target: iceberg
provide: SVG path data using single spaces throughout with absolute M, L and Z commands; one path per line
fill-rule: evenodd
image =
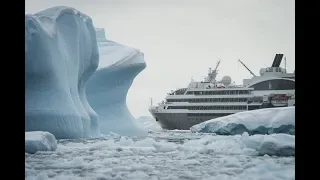
M 99 55 L 96 34 L 91 18 L 75 9 L 63 6 L 59 6 L 44 10 L 35 14 L 29 15 L 25 15 L 25 131 L 47 131 L 53 134 L 57 139 L 68 138 L 82 138 L 99 136 L 98 117 L 87 101 L 85 93 L 86 85 L 89 79 L 98 67 L 99 61 Z
M 202 123 L 193 126 L 189 129 L 193 132 L 208 133 L 215 133 L 219 135 L 230 135 L 241 134 L 245 132 L 251 135 L 256 134 L 266 134 L 283 133 L 293 135 L 295 134 L 295 106 L 291 107 L 269 108 L 242 112 L 206 121 Z
M 134 117 L 133 117 L 128 109 L 126 102 L 127 93 L 134 79 L 146 66 L 143 53 L 138 49 L 126 46 L 106 39 L 104 28 L 98 28 L 96 34 L 98 43 L 100 59 L 99 66 L 88 82 L 86 92 L 87 98 L 89 103 L 93 109 L 98 115 L 100 132 L 104 134 L 108 134 L 111 132 L 127 136 L 135 136 L 147 134 L 147 131 L 137 123 Z
M 53 134 L 52 134 L 48 132 L 36 131 L 32 131 L 34 132 L 25 132 L 25 152 L 28 153 L 33 154 L 39 151 L 55 151 L 57 148 L 57 142 Z

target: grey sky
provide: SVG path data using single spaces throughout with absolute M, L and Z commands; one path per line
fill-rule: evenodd
M 207 74 L 208 68 L 216 65 L 217 58 L 221 56 L 221 62 L 217 79 L 221 79 L 225 75 L 229 75 L 237 84 L 242 84 L 242 79 L 251 77 L 248 71 L 237 62 L 239 57 L 254 73 L 258 74 L 261 67 L 271 66 L 275 53 L 284 53 L 287 58 L 287 71 L 292 72 L 295 68 L 295 14 L 294 0 L 50 0 L 26 0 L 26 13 L 34 13 L 53 6 L 62 5 L 73 7 L 92 17 L 95 27 L 105 28 L 107 38 L 114 41 L 137 48 L 144 52 L 147 68 L 137 76 L 129 92 L 127 100 L 129 108 L 134 116 L 149 115 L 148 108 L 151 96 L 155 102 L 160 102 L 170 90 L 180 87 L 186 87 L 192 77 L 196 80 L 201 80 Z M 284 61 L 280 66 L 284 67 Z

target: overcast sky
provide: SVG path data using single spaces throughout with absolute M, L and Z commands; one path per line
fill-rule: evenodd
M 242 79 L 251 77 L 250 73 L 237 61 L 239 57 L 254 73 L 258 74 L 261 67 L 271 66 L 275 53 L 284 53 L 287 58 L 286 68 L 288 72 L 293 72 L 295 68 L 295 11 L 294 0 L 49 0 L 26 0 L 26 13 L 34 13 L 47 8 L 59 5 L 71 6 L 90 16 L 96 28 L 105 28 L 107 38 L 120 43 L 140 49 L 144 53 L 147 66 L 136 78 L 129 92 L 127 100 L 128 106 L 132 114 L 136 117 L 144 115 L 150 116 L 148 109 L 152 97 L 154 102 L 161 102 L 168 92 L 179 87 L 186 87 L 192 77 L 196 80 L 202 80 L 207 73 L 209 67 L 215 67 L 218 57 L 222 57 L 217 79 L 221 79 L 225 75 L 229 75 L 238 84 L 242 84 Z M 280 65 L 284 68 L 284 62 Z

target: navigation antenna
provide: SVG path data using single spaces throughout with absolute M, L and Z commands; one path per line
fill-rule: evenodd
M 285 70 L 286 68 L 286 56 L 284 57 L 285 63 Z
M 250 74 L 254 76 L 255 78 L 256 75 L 243 63 L 240 59 L 238 60 L 250 73 Z

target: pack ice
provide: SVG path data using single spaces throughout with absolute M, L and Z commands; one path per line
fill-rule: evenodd
M 141 135 L 148 133 L 143 126 L 139 125 L 129 111 L 126 102 L 127 93 L 134 79 L 146 66 L 143 53 L 137 49 L 120 44 L 106 39 L 104 28 L 96 29 L 100 57 L 99 66 L 97 70 L 89 80 L 86 91 L 88 101 L 91 106 L 98 115 L 99 117 L 99 125 L 101 133 L 106 134 L 111 132 L 126 136 Z
M 295 107 L 284 107 L 282 108 L 271 108 L 248 111 L 242 112 L 210 120 L 204 122 L 193 126 L 189 129 L 193 132 L 211 133 L 215 133 L 219 135 L 229 135 L 242 134 L 244 131 L 251 135 L 254 134 L 265 134 L 282 133 L 294 135 L 295 133 Z
M 97 115 L 87 102 L 85 92 L 85 88 L 88 80 L 97 68 L 99 61 L 99 54 L 96 39 L 96 33 L 91 18 L 75 9 L 62 6 L 47 9 L 35 14 L 25 16 L 25 102 L 25 131 L 47 131 L 53 134 L 57 138 L 76 138 L 93 137 L 99 135 L 98 124 L 98 119 Z

